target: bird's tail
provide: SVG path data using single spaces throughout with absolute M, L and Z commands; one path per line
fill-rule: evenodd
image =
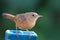
M 6 13 L 3 13 L 2 16 L 8 19 L 10 19 L 14 21 L 15 17 L 14 15 Z

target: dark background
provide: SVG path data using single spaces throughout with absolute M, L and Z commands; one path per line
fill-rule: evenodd
M 32 30 L 36 32 L 38 36 L 38 40 L 60 40 L 60 0 L 0 0 L 0 40 L 4 40 L 5 31 L 8 29 L 15 29 L 15 23 L 13 21 L 6 19 L 2 17 L 2 13 L 6 13 L 6 12 L 14 15 L 26 12 L 32 12 L 30 11 L 37 12 L 39 14 L 45 16 L 42 18 L 38 19 L 35 27 L 30 30 Z

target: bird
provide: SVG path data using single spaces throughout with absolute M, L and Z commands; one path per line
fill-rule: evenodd
M 9 13 L 4 13 L 2 14 L 3 16 L 4 17 L 11 20 L 15 22 L 16 26 L 16 34 L 18 35 L 17 27 L 22 30 L 27 30 L 30 37 L 30 34 L 29 29 L 31 29 L 35 26 L 36 22 L 39 17 L 43 17 L 44 16 L 37 14 L 39 13 L 33 12 L 27 12 L 25 13 L 18 14 L 14 15 Z

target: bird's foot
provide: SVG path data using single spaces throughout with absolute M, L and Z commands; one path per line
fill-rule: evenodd
M 31 38 L 31 34 L 28 34 L 29 40 Z

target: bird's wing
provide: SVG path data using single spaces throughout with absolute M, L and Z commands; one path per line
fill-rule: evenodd
M 19 22 L 23 22 L 27 19 L 26 18 L 24 14 L 20 14 L 16 15 L 16 21 Z

